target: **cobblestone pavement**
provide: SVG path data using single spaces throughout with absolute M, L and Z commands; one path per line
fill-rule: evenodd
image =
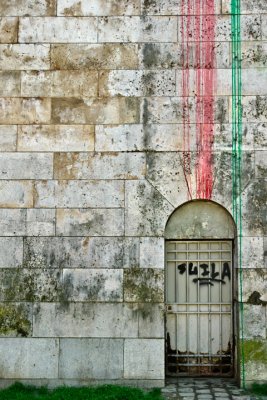
M 237 400 L 267 400 L 267 396 L 261 397 L 248 394 L 237 386 L 234 380 L 214 378 L 201 379 L 187 378 L 171 378 L 167 379 L 165 388 L 162 389 L 162 394 L 166 400 Z

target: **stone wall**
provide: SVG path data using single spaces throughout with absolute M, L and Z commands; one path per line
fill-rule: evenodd
M 1 0 L 0 5 L 0 191 L 0 285 L 0 322 L 0 372 L 2 380 L 33 380 L 51 385 L 115 381 L 160 386 L 164 381 L 164 233 L 167 219 L 178 206 L 189 200 L 183 160 L 183 110 L 182 85 L 183 50 L 181 41 L 182 1 L 174 0 Z M 243 111 L 243 250 L 245 317 L 245 353 L 248 380 L 266 379 L 267 342 L 266 337 L 267 268 L 266 261 L 266 208 L 267 40 L 267 4 L 265 0 L 242 0 Z M 215 95 L 215 126 L 213 162 L 214 178 L 212 199 L 232 212 L 231 137 L 231 27 L 230 0 L 216 0 L 216 38 L 215 45 L 217 76 Z M 189 96 L 192 168 L 190 174 L 194 180 L 196 151 L 196 122 L 193 115 L 194 83 Z M 193 72 L 198 66 L 192 56 L 188 61 Z M 192 198 L 197 198 L 194 188 Z

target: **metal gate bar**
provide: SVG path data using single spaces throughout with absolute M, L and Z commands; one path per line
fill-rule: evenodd
M 166 358 L 167 362 L 167 374 L 172 375 L 231 375 L 233 370 L 232 321 L 232 243 L 228 241 L 166 241 L 166 257 L 167 261 L 166 278 L 167 334 Z M 185 339 L 181 338 L 184 333 Z

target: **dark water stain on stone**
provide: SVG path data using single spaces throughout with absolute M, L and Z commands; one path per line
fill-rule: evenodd
M 160 52 L 158 46 L 154 45 L 156 44 L 149 43 L 145 43 L 142 49 L 143 61 L 143 63 L 145 68 L 149 68 L 158 67 L 160 56 Z
M 266 305 L 267 303 L 267 302 L 261 300 L 261 295 L 258 291 L 254 291 L 249 297 L 247 301 L 248 304 L 257 305 Z

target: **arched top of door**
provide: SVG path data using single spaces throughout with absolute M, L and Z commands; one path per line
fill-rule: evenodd
M 174 211 L 169 218 L 165 230 L 165 239 L 179 239 L 186 240 L 195 239 L 199 240 L 204 239 L 234 239 L 236 235 L 236 228 L 235 223 L 230 213 L 223 207 L 215 202 L 203 200 L 195 200 L 183 204 Z

